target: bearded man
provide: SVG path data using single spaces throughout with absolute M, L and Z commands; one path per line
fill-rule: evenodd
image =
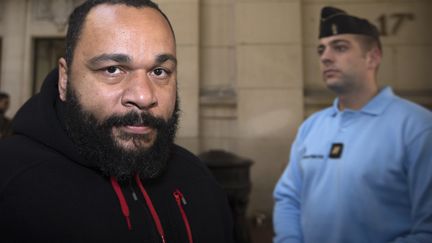
M 168 19 L 154 2 L 146 0 L 90 0 L 77 7 L 71 15 L 66 40 L 66 56 L 59 60 L 58 68 L 48 75 L 40 93 L 30 99 L 18 112 L 13 124 L 15 135 L 0 144 L 0 219 L 1 239 L 7 242 L 181 242 L 232 242 L 232 225 L 230 212 L 224 193 L 197 157 L 174 143 L 179 114 L 177 91 L 177 64 L 174 32 Z

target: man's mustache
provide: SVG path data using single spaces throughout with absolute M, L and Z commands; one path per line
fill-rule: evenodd
M 123 115 L 113 115 L 109 117 L 104 121 L 102 122 L 101 126 L 105 127 L 109 127 L 132 126 L 145 126 L 150 127 L 156 129 L 163 127 L 166 123 L 164 119 L 156 117 L 146 112 L 139 113 L 135 112 L 130 112 Z

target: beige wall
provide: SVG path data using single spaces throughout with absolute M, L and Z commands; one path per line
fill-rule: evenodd
M 197 154 L 212 149 L 223 149 L 253 160 L 254 164 L 251 170 L 253 187 L 249 209 L 250 216 L 260 212 L 270 214 L 273 206 L 272 193 L 273 187 L 287 163 L 290 146 L 299 125 L 308 114 L 329 104 L 333 96 L 325 90 L 319 74 L 316 50 L 319 13 L 321 7 L 328 4 L 343 8 L 351 13 L 366 17 L 378 24 L 377 17 L 405 13 L 414 14 L 414 19 L 403 23 L 397 33 L 383 37 L 384 59 L 379 77 L 381 84 L 390 84 L 400 93 L 416 101 L 432 107 L 432 65 L 429 59 L 432 53 L 432 35 L 430 29 L 432 22 L 432 1 L 427 0 L 224 0 L 161 0 L 157 1 L 170 18 L 176 33 L 178 45 L 179 73 L 179 91 L 183 113 L 178 138 L 178 142 Z M 32 39 L 36 37 L 55 37 L 64 36 L 63 13 L 80 0 L 0 0 L 0 33 L 3 39 L 1 79 L 0 88 L 12 94 L 12 105 L 9 115 L 13 115 L 20 105 L 31 95 L 32 69 Z M 393 26 L 395 20 L 390 18 L 388 25 Z M 56 4 L 52 8 L 58 11 L 50 11 L 49 4 Z

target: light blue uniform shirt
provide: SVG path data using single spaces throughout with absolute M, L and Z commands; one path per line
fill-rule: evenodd
M 394 95 L 390 87 L 383 90 L 359 111 L 347 110 L 341 111 L 337 110 L 338 98 L 334 102 L 333 106 L 313 115 L 302 124 L 291 149 L 290 162 L 276 186 L 274 193 L 275 202 L 274 215 L 275 243 L 301 242 L 308 243 L 368 243 L 401 242 L 432 243 L 432 112 Z M 331 148 L 341 146 L 332 144 L 342 144 L 343 148 L 339 158 L 329 157 Z

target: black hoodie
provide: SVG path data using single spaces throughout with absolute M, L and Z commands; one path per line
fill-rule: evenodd
M 225 195 L 199 159 L 188 151 L 175 145 L 166 170 L 159 178 L 150 180 L 132 180 L 126 185 L 120 185 L 115 181 L 102 175 L 91 161 L 86 161 L 79 156 L 72 142 L 66 134 L 57 116 L 56 105 L 59 101 L 57 87 L 58 79 L 56 69 L 48 75 L 40 92 L 24 104 L 15 117 L 13 124 L 15 135 L 0 142 L 0 242 L 118 242 L 217 243 L 232 242 L 232 224 L 230 212 Z

